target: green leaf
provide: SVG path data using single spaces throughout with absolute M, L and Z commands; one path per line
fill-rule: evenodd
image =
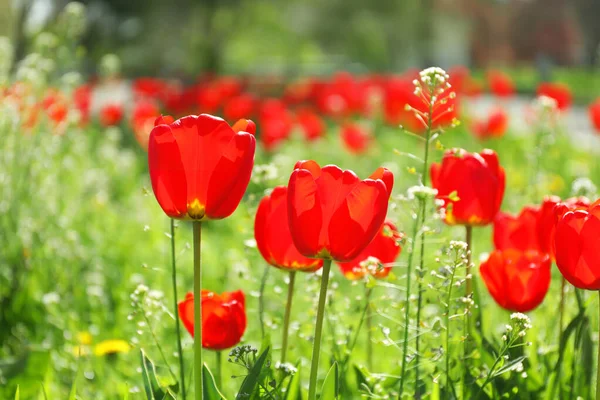
M 525 357 L 527 356 L 520 356 L 503 365 L 503 367 L 499 369 L 495 372 L 493 373 L 493 377 L 496 377 L 505 373 L 515 368 L 516 365 L 520 363 L 527 358 Z
M 361 366 L 354 364 L 353 369 L 355 373 L 357 384 L 357 385 L 360 389 L 363 386 L 370 388 L 369 382 L 370 372 L 363 366 Z
M 247 376 L 242 383 L 237 397 L 242 398 L 251 396 L 254 392 L 260 378 L 262 369 L 269 355 L 270 348 L 268 346 L 261 354 Z
M 203 368 L 203 391 L 205 400 L 226 400 L 225 396 L 218 389 L 213 375 L 205 362 Z
M 159 383 L 156 374 L 156 369 L 154 364 L 146 355 L 143 349 L 140 350 L 141 357 L 142 377 L 147 400 L 157 400 L 170 399 L 174 400 L 177 398 L 169 388 L 162 388 Z
M 17 385 L 17 387 L 14 400 L 19 400 L 20 396 L 19 391 L 19 385 Z
M 302 400 L 301 387 L 301 365 L 298 363 L 296 366 L 297 372 L 293 375 L 288 384 L 284 399 L 285 400 Z
M 322 387 L 320 400 L 333 400 L 337 399 L 339 391 L 338 365 L 335 361 L 334 362 L 327 374 Z

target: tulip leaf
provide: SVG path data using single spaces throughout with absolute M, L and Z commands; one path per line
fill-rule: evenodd
M 250 371 L 242 383 L 237 398 L 250 398 L 254 392 L 257 385 L 259 381 L 263 367 L 269 355 L 270 348 L 268 346 L 261 354 Z
M 154 363 L 146 355 L 145 351 L 142 349 L 140 350 L 141 358 L 142 377 L 147 400 L 158 400 L 169 399 L 176 400 L 176 395 L 172 392 L 170 388 L 162 388 L 159 383 L 156 373 L 156 369 Z
M 205 362 L 203 368 L 203 391 L 205 400 L 226 400 L 225 396 L 218 389 L 213 375 Z
M 297 369 L 296 373 L 292 376 L 288 384 L 285 395 L 284 400 L 302 400 L 301 385 L 301 365 L 298 363 L 296 367 Z
M 320 400 L 333 400 L 337 399 L 339 391 L 339 387 L 338 366 L 337 362 L 334 362 L 327 374 L 322 387 Z
M 15 394 L 14 400 L 19 400 L 20 396 L 19 385 L 17 385 L 17 388 Z

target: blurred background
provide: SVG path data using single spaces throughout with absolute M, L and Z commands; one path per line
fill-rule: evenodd
M 125 76 L 151 75 L 192 80 L 204 72 L 235 74 L 294 76 L 299 75 L 324 75 L 341 69 L 353 72 L 391 72 L 434 65 L 445 67 L 463 65 L 473 68 L 535 68 L 546 81 L 555 66 L 590 68 L 597 64 L 600 39 L 600 0 L 382 0 L 367 2 L 360 0 L 201 0 L 86 0 L 88 28 L 82 43 L 86 49 L 84 70 L 92 76 L 102 55 L 113 52 L 120 58 Z M 68 2 L 64 0 L 0 0 L 0 35 L 10 35 L 14 41 L 17 61 L 23 56 L 29 40 L 53 21 Z

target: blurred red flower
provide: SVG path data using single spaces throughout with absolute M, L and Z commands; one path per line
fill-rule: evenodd
M 528 312 L 540 305 L 549 289 L 551 278 L 551 261 L 549 255 L 532 250 L 524 251 L 509 249 L 504 251 L 494 250 L 480 267 L 480 274 L 490 293 L 499 306 L 507 310 L 521 312 Z
M 560 216 L 556 226 L 555 238 L 555 255 L 558 268 L 566 280 L 578 288 L 589 290 L 600 290 L 600 254 L 598 245 L 600 236 L 600 202 L 598 200 L 586 209 L 578 209 L 574 211 L 568 211 Z
M 257 101 L 252 94 L 244 93 L 231 98 L 225 102 L 223 110 L 223 114 L 226 120 L 231 121 L 236 121 L 242 118 L 250 117 L 254 115 L 255 107 Z
M 236 346 L 241 340 L 246 328 L 247 322 L 245 308 L 245 298 L 244 293 L 240 290 L 232 292 L 225 292 L 220 295 L 207 290 L 202 290 L 202 346 L 207 349 L 214 350 L 223 350 Z M 183 324 L 193 338 L 194 335 L 194 315 L 193 311 L 194 307 L 193 303 L 194 297 L 194 293 L 188 293 L 185 299 L 179 303 L 179 316 Z
M 387 277 L 392 269 L 392 264 L 400 254 L 401 250 L 400 241 L 403 236 L 391 221 L 385 221 L 371 242 L 359 255 L 349 262 L 338 263 L 341 271 L 348 279 L 354 280 L 363 278 L 368 273 L 376 278 L 381 279 Z
M 510 97 L 515 93 L 515 89 L 514 84 L 510 76 L 505 73 L 501 71 L 495 70 L 491 70 L 487 72 L 487 77 L 488 85 L 490 90 L 495 96 L 502 97 Z
M 326 128 L 325 123 L 321 117 L 313 111 L 307 108 L 301 108 L 296 111 L 296 121 L 300 127 L 305 138 L 310 141 L 315 140 L 321 138 L 325 134 Z
M 594 128 L 596 132 L 600 133 L 600 98 L 593 103 L 589 106 L 589 113 L 590 119 Z
M 148 147 L 149 136 L 156 120 L 160 115 L 160 110 L 154 101 L 145 99 L 147 100 L 139 100 L 134 106 L 131 118 L 131 126 L 137 141 L 144 150 L 147 151 Z
M 537 91 L 537 96 L 545 96 L 553 99 L 557 102 L 557 106 L 559 110 L 564 111 L 570 107 L 572 103 L 572 96 L 570 88 L 565 84 L 559 83 L 543 82 L 539 84 Z
M 364 153 L 368 148 L 371 141 L 371 137 L 367 129 L 357 123 L 346 123 L 342 125 L 340 132 L 340 136 L 344 145 L 349 152 L 356 154 Z
M 150 134 L 148 160 L 153 191 L 163 211 L 171 218 L 201 220 L 226 218 L 236 209 L 249 183 L 254 161 L 255 145 L 254 132 L 236 131 L 220 118 L 203 114 L 198 116 L 187 116 L 168 124 L 160 117 Z M 245 120 L 240 124 L 236 124 L 237 129 L 244 128 L 252 131 L 255 125 L 250 121 Z
M 371 242 L 384 222 L 393 185 L 393 174 L 385 168 L 378 168 L 368 179 L 360 180 L 351 170 L 342 170 L 334 165 L 321 167 L 314 161 L 298 161 L 290 178 L 288 188 L 288 217 L 293 241 L 300 253 L 307 257 L 322 258 L 329 258 L 342 262 L 352 261 Z
M 530 250 L 535 250 L 541 253 L 546 253 L 550 254 L 552 251 L 552 238 L 555 221 L 554 208 L 561 200 L 555 196 L 548 196 L 544 200 L 541 206 L 527 206 L 522 209 L 518 216 L 515 216 L 499 211 L 494 220 L 494 229 L 493 234 L 495 247 L 499 250 L 516 249 L 523 251 Z
M 100 121 L 103 126 L 115 126 L 119 124 L 123 116 L 123 109 L 121 105 L 117 104 L 108 104 L 101 108 L 100 115 Z
M 260 124 L 259 138 L 265 150 L 270 151 L 274 150 L 279 144 L 289 138 L 293 127 L 293 116 L 287 108 L 284 102 L 278 99 L 266 99 L 260 107 L 259 116 L 259 126 Z
M 499 138 L 505 135 L 508 125 L 508 116 L 503 109 L 498 108 L 490 113 L 486 120 L 480 121 L 476 121 L 473 125 L 472 129 L 476 137 L 480 139 Z
M 284 186 L 279 186 L 274 188 L 271 194 L 264 197 L 260 203 L 255 217 L 254 234 L 259 251 L 265 260 L 270 264 L 278 268 L 290 270 L 296 270 L 310 272 L 317 270 L 322 267 L 322 260 L 304 257 L 296 248 L 292 240 L 288 220 L 288 189 Z
M 443 200 L 446 213 L 445 222 L 451 225 L 457 224 L 466 225 L 486 225 L 492 222 L 496 215 L 502 202 L 505 186 L 505 173 L 499 162 L 497 155 L 493 150 L 486 149 L 479 153 L 469 153 L 462 149 L 452 149 L 446 151 L 441 163 L 432 163 L 430 172 L 433 187 L 438 190 L 437 197 Z M 459 198 L 455 199 L 453 195 Z

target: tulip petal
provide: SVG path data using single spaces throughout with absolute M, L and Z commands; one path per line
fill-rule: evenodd
M 208 191 L 206 201 L 206 214 L 212 219 L 219 219 L 224 218 L 230 215 L 235 211 L 245 192 L 249 183 L 254 162 L 255 144 L 255 140 L 254 136 L 246 132 L 241 132 L 234 135 L 227 147 L 222 150 L 223 152 L 221 157 L 214 168 L 208 184 Z
M 365 180 L 357 184 L 347 196 L 331 217 L 328 229 L 330 249 L 332 257 L 339 261 L 349 261 L 356 257 L 373 239 L 384 222 L 387 211 L 387 205 L 388 193 L 385 184 L 381 181 Z
M 158 202 L 165 213 L 172 218 L 182 218 L 187 212 L 187 186 L 186 175 L 180 154 L 180 149 L 177 142 L 174 137 L 170 127 L 166 125 L 159 125 L 153 129 L 150 135 L 148 153 L 149 170 L 151 179 L 152 187 Z
M 309 170 L 303 169 L 296 169 L 291 174 L 288 186 L 288 215 L 289 225 L 293 241 L 299 252 L 305 256 L 312 257 L 318 254 L 323 249 L 320 246 L 319 239 L 323 221 L 323 214 L 320 196 L 315 179 Z

